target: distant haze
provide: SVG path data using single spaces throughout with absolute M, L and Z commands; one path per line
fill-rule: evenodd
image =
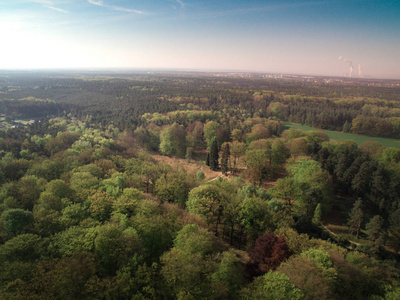
M 347 0 L 327 1 L 250 0 L 246 1 L 224 0 L 150 0 L 0 0 L 0 35 L 2 39 L 0 50 L 0 69 L 99 68 L 158 68 L 219 71 L 226 70 L 343 76 L 353 77 L 400 78 L 400 1 Z

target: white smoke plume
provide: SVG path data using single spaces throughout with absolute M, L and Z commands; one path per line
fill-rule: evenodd
M 361 68 L 361 64 L 358 64 L 358 71 L 359 75 L 358 73 L 359 77 L 363 77 L 362 69 Z
M 339 56 L 338 59 L 339 60 L 343 61 L 347 63 L 349 67 L 349 77 L 352 77 L 353 71 L 353 64 L 351 60 L 347 58 L 342 57 L 344 56 Z

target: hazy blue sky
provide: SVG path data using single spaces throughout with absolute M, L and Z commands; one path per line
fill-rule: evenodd
M 240 1 L 230 0 L 23 0 L 0 0 L 0 69 L 51 68 L 158 68 L 216 70 L 236 70 L 266 72 L 337 75 L 349 74 L 352 64 L 354 76 L 358 76 L 360 64 L 363 75 L 373 77 L 400 78 L 400 1 L 370 0 L 305 1 L 299 0 L 256 0 Z

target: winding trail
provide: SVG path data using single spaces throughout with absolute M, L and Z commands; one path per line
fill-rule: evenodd
M 339 236 L 338 235 L 325 226 L 322 222 L 321 225 L 321 226 L 330 233 L 335 236 Z M 351 243 L 356 245 L 358 246 L 363 244 L 356 242 L 349 240 L 347 240 Z

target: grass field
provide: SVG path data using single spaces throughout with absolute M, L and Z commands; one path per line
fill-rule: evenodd
M 364 136 L 365 135 L 359 135 L 334 131 L 324 130 L 311 127 L 292 123 L 285 123 L 285 126 L 289 128 L 294 128 L 299 129 L 305 131 L 316 130 L 324 132 L 328 135 L 331 140 L 352 140 L 360 145 L 367 141 L 375 141 L 379 143 L 383 146 L 400 148 L 400 140 L 396 139 L 384 138 Z

